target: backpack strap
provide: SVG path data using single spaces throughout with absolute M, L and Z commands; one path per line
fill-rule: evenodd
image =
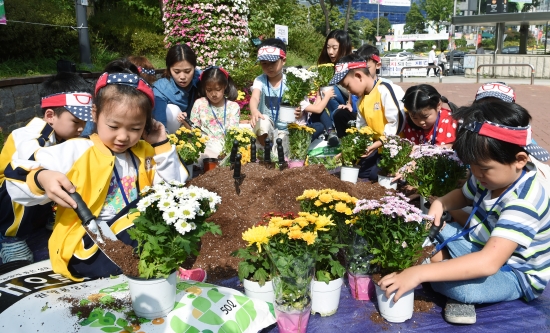
M 399 103 L 393 90 L 390 83 L 382 81 L 381 80 L 380 84 L 385 86 L 389 91 L 396 106 L 399 112 L 398 113 L 398 131 L 396 135 L 400 134 L 404 129 L 405 125 L 405 114 L 404 109 L 400 108 Z

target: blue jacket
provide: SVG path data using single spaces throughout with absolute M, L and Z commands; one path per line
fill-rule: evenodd
M 190 116 L 190 112 L 193 106 L 194 102 L 198 97 L 198 90 L 199 78 L 201 71 L 196 68 L 194 74 L 189 91 L 178 86 L 172 78 L 162 78 L 156 81 L 153 86 L 153 89 L 155 97 L 155 106 L 153 112 L 153 118 L 167 126 L 167 121 L 166 110 L 167 104 L 176 104 L 181 110 L 183 112 L 187 111 L 187 115 Z

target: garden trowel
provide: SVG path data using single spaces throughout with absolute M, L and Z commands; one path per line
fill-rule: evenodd
M 118 239 L 114 233 L 110 228 L 105 221 L 100 221 L 99 224 L 95 221 L 96 217 L 92 214 L 90 210 L 82 198 L 77 192 L 71 193 L 67 192 L 70 196 L 77 204 L 77 208 L 75 208 L 75 211 L 82 223 L 85 228 L 86 232 L 94 239 L 101 243 L 105 243 L 104 237 L 117 242 Z M 93 235 L 89 233 L 93 233 Z
M 438 234 L 443 225 L 444 222 L 449 221 L 451 217 L 449 213 L 446 211 L 444 211 L 440 219 L 440 223 L 437 227 L 434 222 L 429 230 L 429 233 L 424 242 L 422 245 L 423 248 L 426 247 L 433 245 L 435 238 Z

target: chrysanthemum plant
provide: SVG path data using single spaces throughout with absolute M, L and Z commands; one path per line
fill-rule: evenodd
M 313 72 L 318 74 L 314 81 L 314 85 L 317 91 L 320 87 L 329 86 L 330 81 L 334 75 L 334 64 L 330 63 L 325 63 L 327 64 L 315 65 L 310 67 L 307 69 Z
M 262 228 L 254 228 L 246 230 L 242 235 L 243 240 L 248 241 L 248 246 L 235 251 L 230 255 L 243 259 L 238 266 L 238 275 L 241 282 L 245 279 L 257 282 L 261 286 L 265 285 L 266 281 L 271 280 L 271 263 L 266 250 L 259 245 L 258 241 L 262 241 L 265 235 Z M 272 212 L 264 214 L 260 222 L 257 223 L 256 226 L 267 226 L 271 217 L 280 217 L 284 219 L 294 219 L 295 215 L 292 213 L 283 213 Z
M 246 128 L 234 127 L 230 127 L 227 131 L 224 140 L 223 153 L 226 158 L 222 161 L 222 165 L 229 165 L 229 156 L 231 152 L 234 140 L 237 140 L 239 143 L 239 152 L 242 157 L 241 162 L 243 165 L 251 161 L 251 138 L 256 138 L 255 134 L 250 130 Z
M 375 132 L 368 126 L 365 126 L 359 129 L 355 127 L 353 127 L 346 129 L 346 134 L 341 140 L 340 144 L 341 150 L 341 155 L 342 165 L 350 167 L 357 165 L 362 155 L 364 155 L 367 147 L 372 144 Z
M 311 280 L 308 273 L 314 268 L 317 248 L 320 242 L 319 238 L 321 234 L 328 231 L 334 224 L 330 216 L 303 212 L 299 212 L 297 217 L 293 219 L 287 219 L 276 216 L 271 218 L 267 226 L 254 226 L 246 232 L 255 236 L 249 240 L 249 245 L 255 245 L 260 249 L 266 249 L 277 272 L 272 271 L 274 279 L 278 278 L 280 283 L 274 283 L 275 287 L 282 290 L 275 290 L 275 295 L 281 295 L 282 299 L 276 299 L 277 305 L 291 309 L 303 310 L 309 303 L 309 287 Z
M 289 158 L 297 160 L 305 160 L 307 156 L 308 149 L 311 142 L 311 136 L 316 131 L 312 128 L 294 123 L 288 124 L 289 138 Z
M 192 129 L 188 129 L 184 127 L 179 128 L 176 132 L 168 135 L 171 144 L 174 144 L 179 155 L 182 160 L 187 164 L 191 164 L 196 162 L 199 158 L 201 153 L 204 153 L 206 147 L 205 145 L 208 140 L 208 137 L 203 135 L 199 128 Z
M 328 230 L 318 236 L 319 242 L 315 271 L 316 280 L 328 283 L 330 281 L 341 277 L 345 274 L 345 269 L 336 256 L 340 250 L 345 248 L 348 243 L 346 238 L 349 233 L 350 227 L 354 217 L 352 210 L 355 206 L 357 199 L 344 192 L 340 192 L 330 189 L 324 189 L 319 191 L 315 190 L 305 190 L 302 195 L 296 198 L 300 203 L 301 210 L 310 213 L 327 215 L 331 216 L 335 224 L 327 227 Z
M 313 80 L 317 77 L 317 73 L 312 72 L 304 68 L 290 67 L 286 69 L 286 82 L 285 82 L 287 89 L 283 94 L 282 99 L 283 103 L 292 106 L 299 106 L 300 103 L 308 94 L 314 87 L 313 84 Z
M 383 197 L 379 200 L 358 200 L 354 212 L 356 216 L 355 227 L 356 233 L 364 239 L 368 245 L 369 251 L 372 256 L 370 262 L 373 272 L 378 272 L 384 275 L 394 272 L 398 272 L 414 265 L 422 255 L 422 244 L 428 234 L 428 229 L 432 222 L 432 217 L 422 214 L 420 209 L 408 203 L 408 199 L 401 192 L 396 195 L 388 193 L 388 195 Z
M 433 196 L 442 196 L 457 188 L 458 184 L 461 179 L 465 178 L 467 169 L 453 150 L 438 146 L 425 144 L 417 147 L 411 155 L 413 161 L 408 163 L 403 169 L 403 175 L 408 184 L 416 188 L 419 194 L 426 198 Z
M 381 174 L 387 176 L 395 176 L 399 169 L 411 161 L 411 157 L 410 155 L 413 149 L 414 145 L 410 140 L 394 135 L 388 135 L 383 141 L 383 145 L 381 155 L 378 164 L 381 170 Z
M 140 194 L 141 198 L 133 212 L 139 212 L 139 216 L 134 219 L 134 227 L 128 230 L 130 237 L 138 242 L 135 250 L 139 258 L 138 266 L 140 277 L 147 278 L 159 278 L 168 276 L 179 268 L 189 255 L 199 255 L 198 247 L 201 237 L 206 233 L 221 234 L 221 230 L 217 224 L 205 220 L 215 212 L 217 207 L 221 202 L 221 198 L 216 194 L 205 189 L 193 186 L 186 187 L 177 181 L 173 181 L 169 183 L 163 182 L 149 187 L 145 187 Z

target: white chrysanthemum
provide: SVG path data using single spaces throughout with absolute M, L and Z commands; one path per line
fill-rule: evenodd
M 164 212 L 166 211 L 171 207 L 175 207 L 176 203 L 173 199 L 171 195 L 166 196 L 165 194 L 159 201 L 158 204 L 159 211 L 160 210 Z
M 144 194 L 145 194 L 151 190 L 151 187 L 150 186 L 146 186 L 142 189 L 141 193 Z
M 176 207 L 170 207 L 163 212 L 162 216 L 166 223 L 169 224 L 173 224 L 177 222 L 180 216 Z
M 175 227 L 178 232 L 183 235 L 192 230 L 193 230 L 191 224 L 182 219 L 178 219 L 174 224 Z
M 141 212 L 145 212 L 146 208 L 150 206 L 152 202 L 150 198 L 149 197 L 145 197 L 140 200 L 139 201 L 137 205 L 137 209 Z
M 175 198 L 182 199 L 186 197 L 187 197 L 188 191 L 189 190 L 185 187 L 179 187 L 175 189 L 174 188 L 173 194 Z
M 198 206 L 199 206 L 197 202 L 191 202 L 185 201 L 182 203 L 181 201 L 180 203 L 176 208 L 178 212 L 179 217 L 184 219 L 187 220 L 194 219 L 198 210 Z

